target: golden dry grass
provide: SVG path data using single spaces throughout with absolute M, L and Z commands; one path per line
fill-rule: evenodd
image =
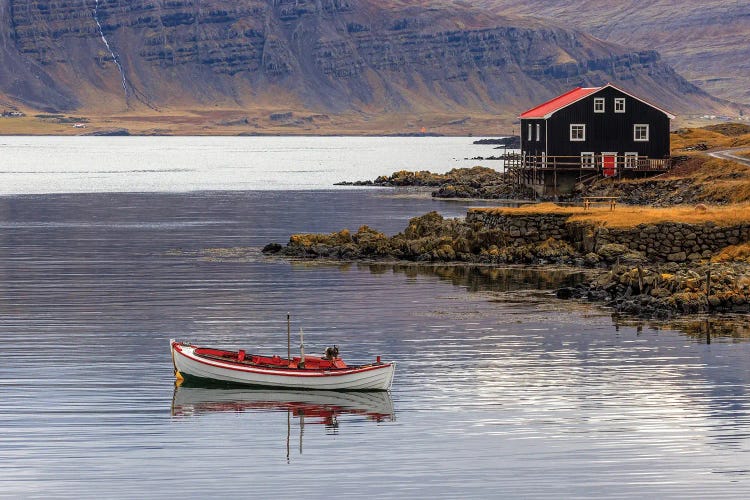
M 746 242 L 738 245 L 735 245 L 724 248 L 722 251 L 712 258 L 712 262 L 743 262 L 750 263 L 750 242 Z
M 549 202 L 537 203 L 523 205 L 519 207 L 489 207 L 473 208 L 469 210 L 473 212 L 482 212 L 500 215 L 538 215 L 547 214 L 572 215 L 584 213 L 583 207 L 577 206 L 562 206 Z M 599 207 L 592 210 L 599 210 Z
M 725 128 L 712 126 L 700 128 L 681 129 L 671 134 L 671 143 L 673 154 L 684 154 L 684 149 L 700 144 L 704 144 L 710 149 L 750 146 L 750 135 L 743 126 L 735 124 L 726 124 Z M 737 125 L 733 127 L 729 126 Z
M 750 202 L 750 167 L 734 161 L 703 157 L 704 161 L 700 165 L 684 177 L 691 179 L 701 190 L 700 199 L 728 203 L 745 203 Z
M 602 209 L 585 214 L 581 214 L 571 217 L 571 221 L 577 220 L 604 223 L 609 227 L 627 228 L 636 226 L 640 224 L 655 224 L 667 222 L 672 222 L 694 224 L 701 224 L 712 222 L 720 226 L 731 226 L 743 223 L 750 223 L 750 203 L 722 206 L 713 206 L 707 205 L 707 210 L 703 211 L 691 206 L 680 206 L 659 208 L 640 206 L 622 206 L 613 211 Z
M 720 226 L 730 226 L 742 223 L 750 223 L 750 203 L 736 204 L 725 206 L 715 206 L 707 205 L 705 211 L 697 209 L 692 206 L 682 206 L 659 208 L 640 206 L 618 206 L 613 212 L 607 207 L 593 207 L 586 211 L 583 207 L 575 206 L 561 206 L 551 203 L 541 203 L 515 208 L 475 208 L 471 211 L 487 212 L 502 215 L 529 215 L 552 214 L 569 215 L 568 221 L 583 221 L 604 224 L 608 227 L 627 228 L 636 226 L 640 224 L 655 224 L 667 222 L 698 224 L 712 222 Z
M 702 151 L 686 150 L 703 143 L 711 150 L 734 148 L 743 148 L 750 145 L 750 126 L 745 124 L 726 123 L 700 128 L 679 130 L 671 134 L 672 152 L 674 156 L 689 156 L 688 160 L 683 162 L 670 172 L 660 177 L 664 179 L 686 178 L 701 189 L 697 199 L 719 203 L 743 203 L 750 202 L 750 167 L 739 162 L 712 158 Z M 750 150 L 739 149 L 738 154 L 750 157 Z

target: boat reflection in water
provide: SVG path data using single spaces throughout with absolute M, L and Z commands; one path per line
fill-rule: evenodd
M 374 422 L 385 422 L 395 420 L 393 402 L 389 392 L 346 392 L 324 391 L 303 391 L 239 388 L 204 387 L 180 385 L 175 388 L 172 404 L 172 416 L 177 417 L 191 417 L 214 412 L 275 411 L 286 411 L 289 417 L 293 416 L 299 418 L 301 427 L 305 424 L 324 424 L 327 429 L 334 431 L 338 428 L 338 417 L 342 415 L 357 415 Z
M 394 421 L 395 417 L 393 402 L 389 392 L 346 392 L 324 391 L 300 391 L 238 388 L 202 387 L 181 385 L 175 387 L 172 403 L 172 416 L 179 418 L 188 418 L 216 412 L 256 412 L 260 411 L 285 412 L 287 416 L 286 451 L 287 463 L 290 459 L 292 418 L 299 419 L 299 453 L 302 454 L 304 429 L 306 424 L 324 424 L 328 434 L 337 434 L 339 426 L 339 417 L 343 415 L 360 416 L 375 423 Z

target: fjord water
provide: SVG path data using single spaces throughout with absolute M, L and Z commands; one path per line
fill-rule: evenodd
M 390 161 L 420 146 L 419 139 L 372 138 L 366 147 L 350 138 L 290 140 L 279 162 L 257 159 L 287 138 L 253 138 L 184 140 L 162 157 L 157 139 L 4 138 L 18 141 L 3 155 L 0 223 L 0 497 L 108 498 L 361 496 L 430 498 L 575 497 L 741 498 L 750 494 L 750 343 L 739 329 L 711 340 L 672 329 L 617 325 L 605 309 L 555 300 L 548 290 L 581 277 L 566 270 L 464 268 L 455 266 L 290 262 L 261 255 L 259 247 L 301 231 L 322 232 L 369 225 L 392 234 L 404 228 L 409 218 L 434 209 L 448 216 L 461 216 L 472 202 L 447 202 L 381 189 L 330 189 L 327 182 L 367 178 L 397 170 Z M 338 343 L 348 362 L 371 361 L 379 354 L 399 363 L 392 392 L 384 395 L 301 394 L 241 389 L 174 387 L 167 339 L 175 338 L 266 353 L 286 354 L 286 312 L 291 313 L 294 333 L 304 327 L 307 353 Z M 357 171 L 364 148 L 375 148 L 383 165 L 377 172 Z M 434 139 L 432 150 L 467 147 L 470 138 Z M 252 142 L 251 150 L 228 154 L 226 168 L 205 166 L 225 148 L 240 150 Z M 337 150 L 319 164 L 307 164 L 316 150 Z M 299 180 L 289 181 L 294 164 L 306 164 Z M 453 155 L 431 170 L 453 168 Z M 234 253 L 214 249 L 251 247 Z M 179 177 L 171 187 L 170 170 Z

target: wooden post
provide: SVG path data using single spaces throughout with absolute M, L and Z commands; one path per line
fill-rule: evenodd
M 707 308 L 710 313 L 711 310 L 710 294 L 711 286 L 711 264 L 710 259 L 708 263 L 708 268 L 706 278 L 706 290 Z
M 302 328 L 300 328 L 300 353 L 301 353 L 299 365 L 297 365 L 301 368 L 305 368 L 305 363 L 304 342 L 304 334 Z
M 642 266 L 638 263 L 637 270 L 638 274 L 639 294 L 644 294 L 643 285 L 643 271 Z
M 557 178 L 557 174 L 556 157 L 553 157 L 553 165 L 554 185 L 555 201 L 559 200 L 558 199 L 558 193 Z

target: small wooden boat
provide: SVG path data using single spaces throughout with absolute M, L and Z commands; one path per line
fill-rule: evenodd
M 326 357 L 305 356 L 303 351 L 300 357 L 261 356 L 247 353 L 243 350 L 233 351 L 197 346 L 170 339 L 170 343 L 176 378 L 181 379 L 200 379 L 223 383 L 293 389 L 350 391 L 387 391 L 391 386 L 395 370 L 395 362 L 381 362 L 379 356 L 374 363 L 352 366 L 347 365 L 338 355 L 338 349 L 328 349 Z

